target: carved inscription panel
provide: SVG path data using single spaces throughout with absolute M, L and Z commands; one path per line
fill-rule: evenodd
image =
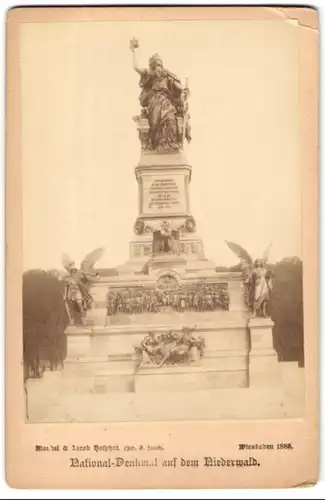
M 184 177 L 180 175 L 167 175 L 165 176 L 150 176 L 144 177 L 142 187 L 143 187 L 142 212 L 148 214 L 160 214 L 176 213 L 181 212 L 183 213 L 187 211 L 185 193 Z

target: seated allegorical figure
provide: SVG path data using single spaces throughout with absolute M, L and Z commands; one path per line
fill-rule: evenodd
M 179 254 L 180 242 L 180 236 L 179 231 L 172 229 L 169 221 L 163 221 L 161 224 L 161 229 L 153 232 L 153 255 L 156 255 L 160 253 L 168 253 Z

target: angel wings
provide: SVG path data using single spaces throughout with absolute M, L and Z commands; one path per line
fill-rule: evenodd
M 100 260 L 103 255 L 105 249 L 102 247 L 100 247 L 87 254 L 82 261 L 80 265 L 81 271 L 88 273 L 92 273 L 94 270 L 94 265 Z M 70 258 L 68 254 L 64 253 L 62 255 L 62 264 L 65 269 L 69 272 L 72 268 L 76 269 L 74 261 Z
M 244 265 L 249 265 L 249 266 L 253 265 L 253 259 L 249 253 L 242 247 L 236 243 L 227 241 L 226 242 L 228 246 L 235 254 L 240 260 L 243 266 Z M 272 243 L 270 243 L 263 253 L 263 256 L 261 260 L 265 263 L 268 261 L 269 257 L 270 250 L 272 245 Z
M 267 317 L 267 304 L 270 298 L 270 294 L 272 287 L 272 280 L 268 271 L 265 267 L 266 262 L 268 261 L 271 245 L 270 243 L 264 252 L 263 257 L 254 261 L 248 252 L 238 244 L 226 241 L 228 246 L 237 256 L 240 259 L 242 268 L 242 278 L 245 288 L 244 295 L 247 306 L 252 309 L 253 317 L 257 315 L 263 317 Z

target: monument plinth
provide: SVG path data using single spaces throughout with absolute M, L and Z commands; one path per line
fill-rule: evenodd
M 134 224 L 134 235 L 130 241 L 129 256 L 129 261 L 118 269 L 121 274 L 126 274 L 134 272 L 150 272 L 156 268 L 155 262 L 159 253 L 159 263 L 166 259 L 166 266 L 170 267 L 170 253 L 182 257 L 184 272 L 194 269 L 199 270 L 209 270 L 214 274 L 215 264 L 205 258 L 202 240 L 196 231 L 196 223 L 190 207 L 190 187 L 192 168 L 188 163 L 186 156 L 182 148 L 167 150 L 163 152 L 145 149 L 142 143 L 140 159 L 135 169 L 135 174 L 138 185 L 138 215 Z M 140 139 L 143 137 L 141 130 L 149 131 L 148 119 L 141 119 L 138 126 Z M 163 242 L 165 236 L 165 243 L 157 250 L 155 243 L 159 244 L 159 232 Z M 170 248 L 168 244 L 168 231 L 171 237 Z M 181 260 L 175 258 L 175 263 Z

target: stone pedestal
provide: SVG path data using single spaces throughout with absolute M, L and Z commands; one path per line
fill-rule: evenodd
M 107 297 L 108 287 L 106 279 L 101 279 L 92 285 L 91 292 L 92 296 L 94 300 L 93 306 L 87 313 L 87 325 L 91 326 L 100 325 L 105 325 L 107 316 Z
M 135 173 L 138 185 L 138 215 L 134 224 L 134 234 L 129 243 L 129 260 L 123 265 L 119 267 L 119 275 L 148 272 L 147 264 L 153 257 L 153 233 L 160 230 L 163 222 L 167 221 L 171 230 L 179 233 L 179 254 L 186 262 L 186 270 L 190 272 L 198 269 L 207 270 L 214 272 L 215 264 L 205 258 L 202 240 L 196 231 L 196 226 L 194 218 L 191 213 L 189 188 L 192 168 L 188 163 L 183 151 L 168 153 L 152 153 L 142 151 L 139 162 L 135 169 Z
M 228 317 L 213 318 L 218 327 L 207 324 L 199 325 L 197 334 L 206 339 L 206 352 L 202 362 L 194 366 L 164 366 L 160 368 L 149 367 L 137 370 L 135 364 L 133 345 L 139 343 L 149 328 L 157 333 L 166 331 L 170 325 L 139 325 L 99 327 L 72 327 L 67 330 L 68 342 L 68 353 L 63 370 L 56 372 L 45 372 L 41 379 L 27 381 L 27 402 L 30 422 L 54 423 L 59 422 L 129 422 L 215 420 L 225 419 L 296 418 L 303 416 L 304 400 L 303 369 L 289 365 L 281 367 L 282 363 L 278 364 L 283 380 L 276 384 L 268 385 L 274 374 L 270 368 L 274 359 L 267 332 L 272 325 L 255 320 L 249 324 L 255 334 L 260 327 L 260 333 L 267 334 L 261 339 L 253 338 L 253 345 L 257 340 L 257 350 L 250 349 L 250 333 L 247 328 L 247 321 L 240 321 L 236 312 L 227 312 Z
M 186 259 L 180 255 L 170 254 L 160 255 L 153 257 L 148 260 L 148 275 L 160 277 L 163 274 L 165 274 L 166 270 L 169 270 L 172 275 L 184 275 L 186 268 Z
M 268 387 L 281 386 L 281 374 L 276 351 L 273 346 L 272 328 L 274 324 L 269 318 L 255 318 L 250 320 L 248 325 L 250 332 L 250 337 L 251 347 L 249 357 L 249 382 L 251 387 Z
M 244 388 L 248 387 L 247 372 L 244 361 L 242 364 L 242 370 L 238 369 L 238 362 L 233 363 L 233 369 L 223 370 L 218 365 L 218 359 L 212 370 L 212 367 L 203 363 L 201 366 L 185 366 L 158 368 L 145 368 L 138 372 L 134 377 L 134 389 L 136 393 L 149 392 L 174 392 L 195 391 L 209 391 L 219 389 Z
M 189 185 L 191 177 L 191 167 L 186 162 L 185 158 L 180 154 L 143 154 L 139 164 L 135 170 L 136 177 L 139 187 L 139 217 L 145 223 L 149 225 L 153 222 L 153 218 L 158 218 L 172 216 L 180 219 L 190 215 L 189 189 Z
M 165 317 L 170 320 L 170 313 L 162 314 L 156 324 L 138 324 L 111 325 L 104 327 L 71 327 L 67 328 L 68 345 L 64 371 L 64 379 L 66 386 L 73 390 L 99 391 L 98 385 L 104 393 L 119 392 L 130 392 L 134 393 L 163 391 L 165 392 L 243 388 L 248 387 L 248 365 L 249 339 L 245 321 L 239 319 L 236 315 L 228 319 L 216 316 L 213 322 L 206 322 L 201 314 L 196 317 L 197 325 L 193 335 L 204 338 L 205 342 L 205 350 L 203 358 L 191 363 L 158 366 L 146 365 L 138 369 L 134 347 L 141 343 L 150 331 L 158 335 L 167 333 L 170 329 L 181 334 L 183 324 L 191 318 L 185 315 L 179 319 L 179 324 L 163 322 Z

